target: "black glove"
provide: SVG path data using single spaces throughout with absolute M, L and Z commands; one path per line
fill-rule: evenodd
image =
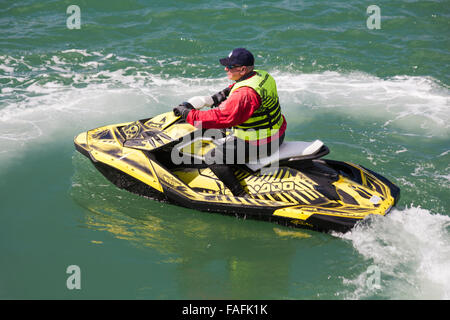
M 182 103 L 173 109 L 175 116 L 181 116 L 185 121 L 190 111 L 195 108 L 188 102 L 184 102 Z
M 228 87 L 223 90 L 211 96 L 214 102 L 213 106 L 216 107 L 220 105 L 220 103 L 226 100 L 231 90 L 229 87 Z

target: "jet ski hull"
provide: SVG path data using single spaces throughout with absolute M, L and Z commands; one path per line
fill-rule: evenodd
M 188 208 L 274 222 L 285 225 L 306 228 L 321 231 L 332 231 L 345 232 L 371 214 L 386 215 L 399 199 L 400 189 L 385 178 L 363 167 L 351 163 L 315 158 L 310 156 L 300 159 L 290 158 L 279 162 L 278 166 L 254 171 L 244 165 L 236 166 L 235 175 L 249 194 L 244 197 L 235 197 L 205 164 L 189 165 L 174 165 L 170 159 L 170 151 L 181 138 L 195 130 L 184 123 L 179 122 L 169 114 L 138 122 L 107 126 L 84 132 L 77 136 L 74 141 L 77 150 L 89 158 L 99 171 L 108 179 L 118 187 L 155 200 L 168 202 Z M 144 140 L 135 139 L 147 129 Z M 128 134 L 130 130 L 134 136 L 134 142 Z

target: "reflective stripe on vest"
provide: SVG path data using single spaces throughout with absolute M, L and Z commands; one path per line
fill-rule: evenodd
M 283 119 L 279 102 L 275 80 L 265 71 L 261 70 L 255 70 L 256 74 L 248 79 L 242 81 L 236 82 L 231 91 L 230 95 L 237 89 L 245 86 L 250 87 L 257 92 L 261 99 L 261 105 L 252 115 L 247 121 L 237 126 L 233 127 L 233 134 L 237 137 L 244 140 L 255 140 L 264 139 L 273 135 L 276 134 L 283 124 Z

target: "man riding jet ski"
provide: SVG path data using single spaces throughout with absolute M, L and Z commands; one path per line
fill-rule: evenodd
M 195 126 L 205 129 L 216 129 L 233 128 L 233 133 L 225 139 L 205 156 L 206 160 L 214 174 L 219 177 L 235 196 L 244 196 L 245 192 L 233 173 L 233 164 L 243 164 L 251 160 L 266 156 L 277 150 L 283 141 L 286 128 L 286 120 L 282 114 L 275 81 L 266 71 L 254 69 L 254 57 L 252 53 L 244 48 L 237 48 L 230 52 L 227 58 L 220 59 L 220 63 L 224 66 L 229 79 L 235 81 L 235 83 L 211 97 L 195 97 L 183 103 L 174 109 L 175 114 L 179 115 L 189 123 Z M 216 108 L 206 111 L 195 110 L 206 106 Z
M 330 152 L 320 139 L 311 142 L 297 141 L 283 141 L 286 122 L 281 112 L 274 80 L 267 72 L 253 69 L 253 55 L 245 49 L 239 48 L 232 51 L 228 58 L 221 59 L 229 78 L 236 81 L 232 86 L 210 97 L 195 97 L 178 106 L 174 110 L 146 119 L 101 127 L 80 133 L 74 140 L 76 149 L 88 158 L 103 175 L 118 187 L 143 196 L 199 210 L 216 212 L 271 221 L 290 226 L 302 227 L 323 231 L 348 231 L 358 222 L 370 215 L 386 215 L 399 199 L 400 189 L 382 176 L 359 165 L 321 158 Z M 207 111 L 199 111 L 204 106 L 219 106 Z M 220 129 L 232 127 L 231 134 Z M 210 128 L 218 128 L 210 135 Z

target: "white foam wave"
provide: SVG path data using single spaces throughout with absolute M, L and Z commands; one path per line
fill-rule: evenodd
M 380 270 L 380 287 L 374 288 L 367 285 L 370 275 L 366 270 L 353 278 L 342 277 L 343 283 L 347 289 L 341 294 L 350 299 L 376 298 L 399 299 L 450 299 L 450 217 L 446 215 L 434 214 L 427 210 L 419 207 L 412 207 L 401 210 L 395 208 L 392 213 L 385 217 L 374 217 L 369 224 L 362 224 L 345 234 L 337 234 L 337 236 L 350 241 L 359 254 L 363 256 L 371 267 Z
M 51 64 L 56 63 L 56 68 L 52 66 L 59 76 L 70 80 L 68 85 L 63 81 L 43 75 L 38 82 L 31 79 L 24 80 L 21 86 L 1 88 L 0 99 L 5 106 L 0 109 L 0 147 L 3 151 L 0 158 L 7 158 L 20 155 L 20 151 L 32 141 L 46 143 L 64 139 L 70 139 L 79 132 L 110 123 L 128 121 L 152 116 L 165 111 L 194 95 L 213 93 L 214 87 L 221 88 L 220 81 L 212 79 L 197 79 L 167 78 L 163 75 L 159 75 L 143 72 L 136 74 L 127 74 L 128 70 L 104 71 L 92 73 L 73 73 L 58 66 L 66 64 L 60 60 L 51 58 Z M 56 69 L 63 69 L 60 73 Z
M 93 55 L 98 55 L 103 56 L 100 53 L 96 52 L 88 53 L 86 49 L 68 49 L 61 52 L 61 53 L 65 54 L 66 53 L 76 53 L 82 55 L 86 57 L 89 57 Z
M 333 108 L 333 112 L 341 112 L 348 113 L 358 118 L 365 119 L 380 119 L 384 121 L 384 127 L 399 127 L 408 129 L 408 133 L 416 134 L 425 132 L 432 135 L 449 135 L 450 117 L 449 107 L 450 91 L 433 78 L 412 76 L 398 76 L 385 79 L 358 72 L 347 73 L 331 72 L 326 72 L 315 74 L 288 74 L 280 72 L 274 72 L 277 82 L 281 98 L 291 104 L 306 106 L 312 109 L 320 109 Z

